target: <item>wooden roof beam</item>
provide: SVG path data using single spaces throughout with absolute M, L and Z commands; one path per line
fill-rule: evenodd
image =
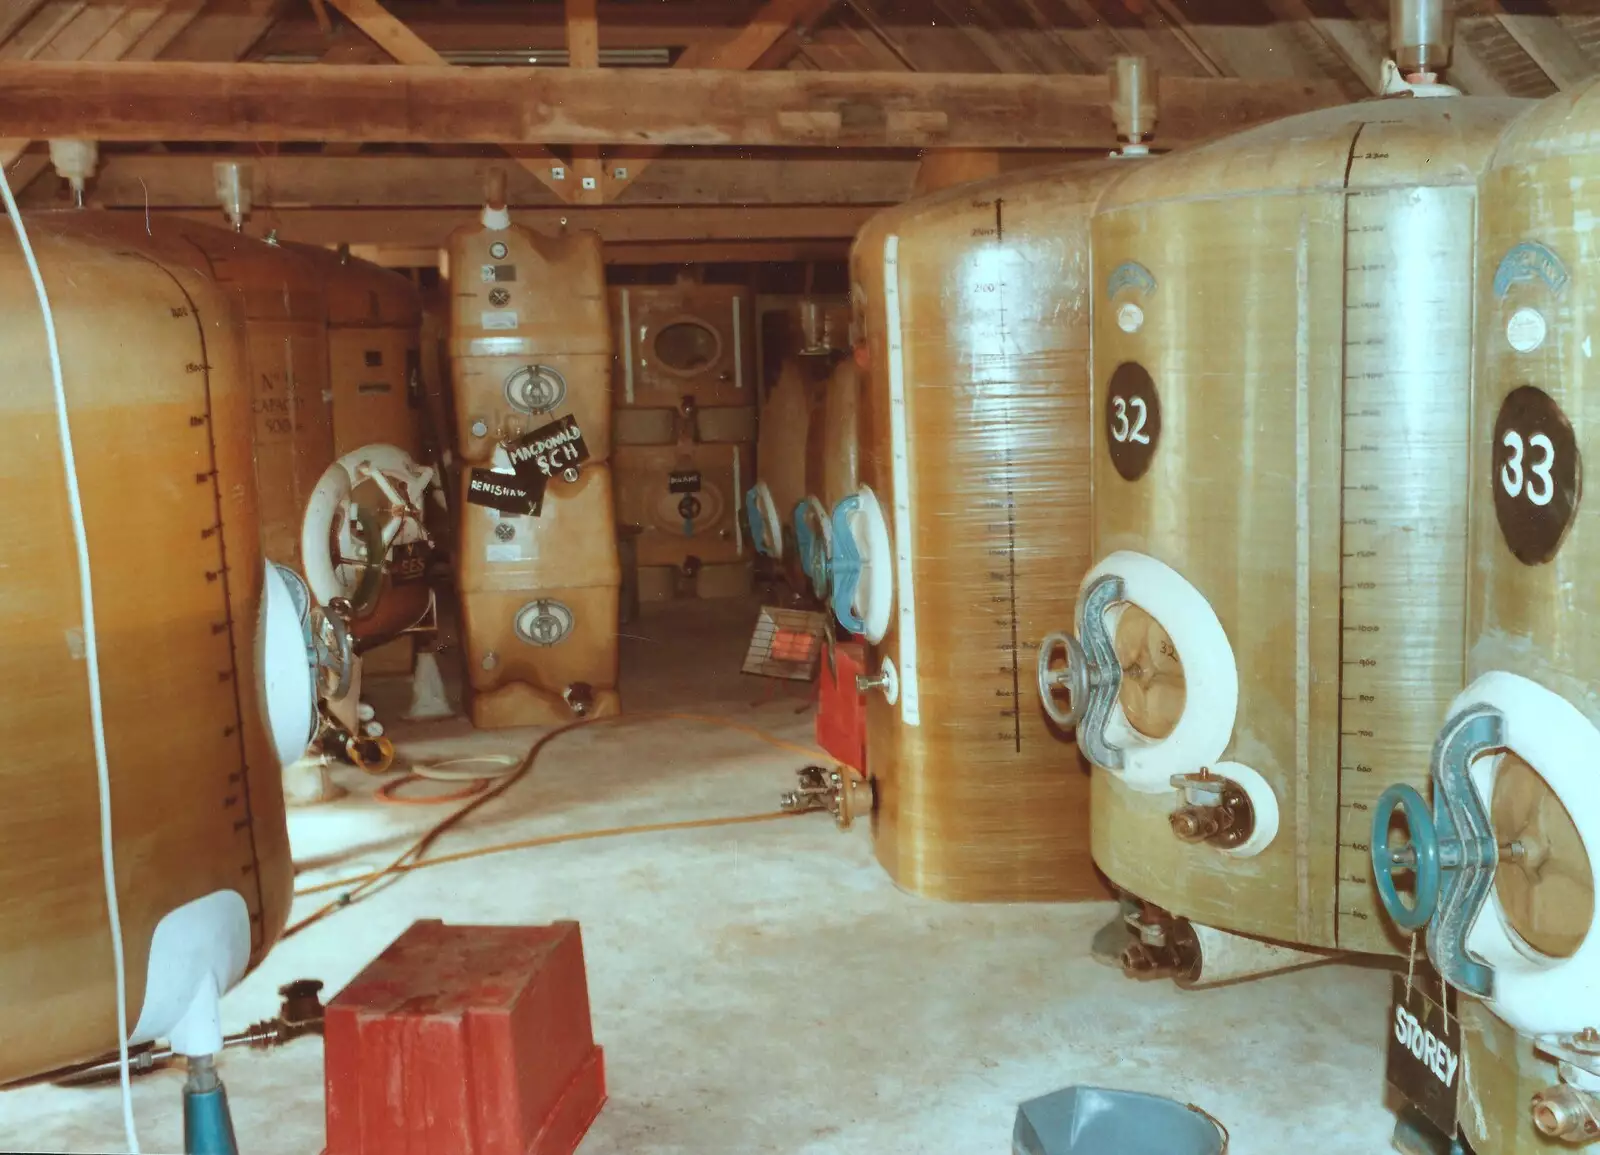
M 378 0 L 329 0 L 339 11 L 400 64 L 433 68 L 450 67 L 441 55 L 386 10 Z M 513 160 L 536 177 L 563 200 L 571 200 L 570 185 L 565 179 L 565 162 L 537 141 L 520 140 L 521 147 L 509 153 Z
M 567 44 L 564 9 L 554 4 L 478 3 L 452 8 L 414 0 L 396 0 L 385 7 L 396 18 L 441 52 L 499 49 L 512 51 L 561 49 Z M 600 45 L 603 49 L 686 48 L 701 44 L 720 45 L 746 25 L 754 5 L 748 0 L 695 0 L 694 4 L 598 1 L 596 15 Z M 254 55 L 320 57 L 330 46 L 329 37 L 319 30 L 308 9 L 289 12 L 259 41 Z M 346 34 L 336 29 L 335 40 Z
M 661 206 L 563 206 L 552 208 L 512 208 L 516 223 L 552 234 L 564 228 L 596 230 L 606 242 L 642 243 L 849 240 L 881 206 Z M 463 219 L 460 209 L 265 209 L 255 208 L 245 226 L 252 235 L 263 235 L 274 229 L 307 244 L 395 244 L 410 247 L 441 246 Z M 151 208 L 151 215 L 213 221 L 215 210 Z M 144 214 L 144 208 L 110 210 L 127 214 Z
M 747 158 L 737 154 L 665 156 L 631 189 L 627 204 L 640 205 L 892 204 L 906 199 L 918 164 L 910 153 L 886 155 L 828 150 L 797 156 L 773 156 L 765 150 Z M 257 207 L 302 206 L 359 208 L 394 205 L 469 208 L 480 203 L 487 170 L 505 161 L 495 156 L 333 155 L 253 156 L 254 203 Z M 94 187 L 96 204 L 108 207 L 209 208 L 215 204 L 213 164 L 229 155 L 115 152 L 102 156 Z M 530 175 L 513 168 L 507 173 L 509 198 L 514 206 L 558 205 L 562 202 Z
M 698 46 L 688 49 L 674 67 L 737 70 L 751 69 L 766 60 L 769 66 L 778 66 L 771 54 L 785 37 L 790 36 L 797 25 L 809 26 L 822 17 L 833 4 L 835 0 L 767 0 L 744 28 L 729 40 L 711 50 Z M 606 187 L 606 199 L 614 199 L 629 187 L 653 162 L 657 154 L 646 152 L 630 158 L 627 163 L 610 165 Z
M 460 143 L 798 146 L 802 147 L 1070 149 L 1108 147 L 1115 141 L 1104 76 L 1097 75 L 999 75 L 777 71 L 446 68 L 395 66 L 34 63 L 0 63 L 0 135 L 43 137 L 72 134 L 111 140 L 456 142 Z M 1159 85 L 1163 143 L 1176 146 L 1342 100 L 1337 83 L 1163 77 Z
M 1559 89 L 1569 89 L 1589 80 L 1600 70 L 1553 15 L 1506 12 L 1506 4 L 1500 2 L 1496 18 L 1507 32 Z

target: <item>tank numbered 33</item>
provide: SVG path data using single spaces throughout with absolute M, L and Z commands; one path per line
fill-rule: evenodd
M 1491 484 L 1497 520 L 1504 540 L 1514 556 L 1525 565 L 1540 565 L 1554 557 L 1573 521 L 1581 495 L 1581 461 L 1572 427 L 1552 397 L 1532 385 L 1521 385 L 1508 393 L 1501 405 L 1493 433 Z

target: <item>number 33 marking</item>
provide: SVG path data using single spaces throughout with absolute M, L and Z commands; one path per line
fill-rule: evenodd
M 1115 410 L 1112 437 L 1119 443 L 1131 441 L 1139 444 L 1150 445 L 1150 437 L 1143 432 L 1147 418 L 1147 408 L 1145 400 L 1139 397 L 1132 398 L 1130 403 L 1120 396 L 1113 396 L 1112 401 Z M 1128 409 L 1131 404 L 1135 411 L 1135 418 L 1131 426 L 1128 417 Z
M 1529 438 L 1527 444 L 1542 453 L 1542 458 L 1531 464 L 1529 471 L 1533 478 L 1525 480 L 1523 467 L 1524 445 L 1522 435 L 1514 430 L 1509 430 L 1502 436 L 1502 444 L 1511 450 L 1511 456 L 1500 469 L 1500 482 L 1506 493 L 1514 498 L 1526 491 L 1527 498 L 1534 504 L 1541 507 L 1549 504 L 1554 494 L 1554 485 L 1551 471 L 1555 461 L 1554 447 L 1549 437 L 1540 432 Z

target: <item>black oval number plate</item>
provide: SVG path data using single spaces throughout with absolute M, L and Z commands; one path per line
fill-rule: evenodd
M 1123 362 L 1113 371 L 1107 388 L 1105 410 L 1106 443 L 1111 460 L 1118 473 L 1128 481 L 1138 480 L 1147 470 L 1158 445 L 1161 428 L 1160 402 L 1154 382 L 1148 371 L 1137 362 Z
M 1498 524 L 1508 548 L 1524 565 L 1541 565 L 1555 556 L 1576 515 L 1581 493 L 1581 462 L 1573 429 L 1556 402 L 1546 393 L 1530 384 L 1514 388 L 1503 400 L 1494 428 L 1491 485 Z

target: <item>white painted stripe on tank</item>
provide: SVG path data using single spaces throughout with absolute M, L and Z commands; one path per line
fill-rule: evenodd
M 1310 477 L 1311 437 L 1310 391 L 1312 387 L 1309 268 L 1309 222 L 1301 216 L 1296 253 L 1296 291 L 1297 295 L 1295 411 L 1296 423 L 1296 774 L 1301 776 L 1310 774 L 1311 672 L 1311 481 Z M 1310 795 L 1303 778 L 1296 790 L 1296 852 L 1297 928 L 1304 941 L 1313 937 L 1309 867 Z
M 743 492 L 741 474 L 740 445 L 736 444 L 732 447 L 733 459 L 733 489 L 732 500 L 734 505 L 733 516 L 737 556 L 743 557 L 743 543 L 741 519 L 739 515 L 743 500 Z
M 888 346 L 893 504 L 894 548 L 896 561 L 900 703 L 902 720 L 907 725 L 920 726 L 920 716 L 914 586 L 911 550 L 913 527 L 910 481 L 907 406 L 903 359 L 903 340 L 898 277 L 898 235 L 886 238 L 884 256 L 884 292 Z
M 634 365 L 630 310 L 630 294 L 628 288 L 621 291 L 621 325 L 624 342 L 623 360 L 624 366 L 625 403 L 633 404 L 635 394 Z

